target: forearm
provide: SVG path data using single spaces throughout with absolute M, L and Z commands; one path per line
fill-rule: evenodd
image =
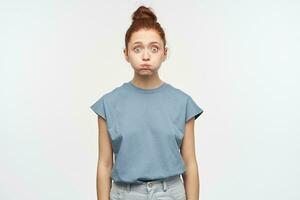
M 110 199 L 109 196 L 111 185 L 111 176 L 110 178 L 111 172 L 111 167 L 106 166 L 100 163 L 100 161 L 98 162 L 97 171 L 96 185 L 97 189 L 97 199 L 100 200 L 108 200 Z
M 186 170 L 184 174 L 183 175 L 184 185 L 185 187 L 187 200 L 199 200 L 199 188 L 200 184 L 198 170 L 197 162 L 195 161 L 186 165 Z

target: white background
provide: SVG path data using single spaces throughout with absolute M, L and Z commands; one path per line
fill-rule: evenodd
M 160 74 L 161 79 L 190 94 L 204 112 L 196 121 L 195 133 L 200 179 L 200 192 L 201 200 L 284 200 L 299 200 L 300 170 L 299 145 L 300 141 L 299 114 L 299 71 L 300 34 L 299 19 L 300 2 L 296 0 L 285 1 L 281 0 L 224 1 L 216 0 L 186 1 L 94 1 L 90 0 L 38 1 L 2 1 L 0 3 L 0 90 L 1 107 L 0 128 L 1 133 L 0 146 L 0 200 L 30 199 L 35 200 L 62 200 L 66 199 L 79 200 L 96 199 L 96 172 L 98 153 L 97 117 L 89 108 L 100 96 L 132 78 L 133 70 L 123 57 L 125 33 L 131 22 L 131 15 L 142 3 L 152 7 L 166 33 L 169 58 L 161 65 Z

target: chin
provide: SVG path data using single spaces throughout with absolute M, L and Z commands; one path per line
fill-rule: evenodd
M 139 72 L 138 74 L 142 76 L 148 76 L 154 74 L 151 72 Z
M 154 72 L 150 69 L 151 70 L 144 70 L 138 69 L 136 72 L 140 75 L 152 75 L 153 73 Z

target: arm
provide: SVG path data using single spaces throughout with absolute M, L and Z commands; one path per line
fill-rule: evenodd
M 109 194 L 111 186 L 111 176 L 110 178 L 112 168 L 113 158 L 113 153 L 112 148 L 107 130 L 107 126 L 106 121 L 102 117 L 98 116 L 98 124 L 99 136 L 98 140 L 99 148 L 99 155 L 97 167 L 97 176 L 96 180 L 97 186 L 97 199 L 100 200 L 109 200 Z
M 182 177 L 183 177 L 184 185 L 185 187 L 187 200 L 199 200 L 199 187 L 200 183 L 199 182 L 198 167 L 195 153 L 194 134 L 194 122 L 195 120 L 193 116 L 187 123 L 186 122 L 184 136 L 180 150 L 181 152 L 182 157 L 186 166 L 186 170 Z

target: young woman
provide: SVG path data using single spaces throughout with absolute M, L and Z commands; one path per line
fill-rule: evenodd
M 132 15 L 133 22 L 126 33 L 124 54 L 126 59 L 131 65 L 134 71 L 134 75 L 132 80 L 124 83 L 105 94 L 90 107 L 98 116 L 99 138 L 99 158 L 97 172 L 97 194 L 99 200 L 148 200 L 152 199 L 171 200 L 199 200 L 199 181 L 198 170 L 195 153 L 194 136 L 194 120 L 198 118 L 203 111 L 194 101 L 191 96 L 160 79 L 158 72 L 162 62 L 166 59 L 167 53 L 165 34 L 156 17 L 149 7 L 141 6 Z

